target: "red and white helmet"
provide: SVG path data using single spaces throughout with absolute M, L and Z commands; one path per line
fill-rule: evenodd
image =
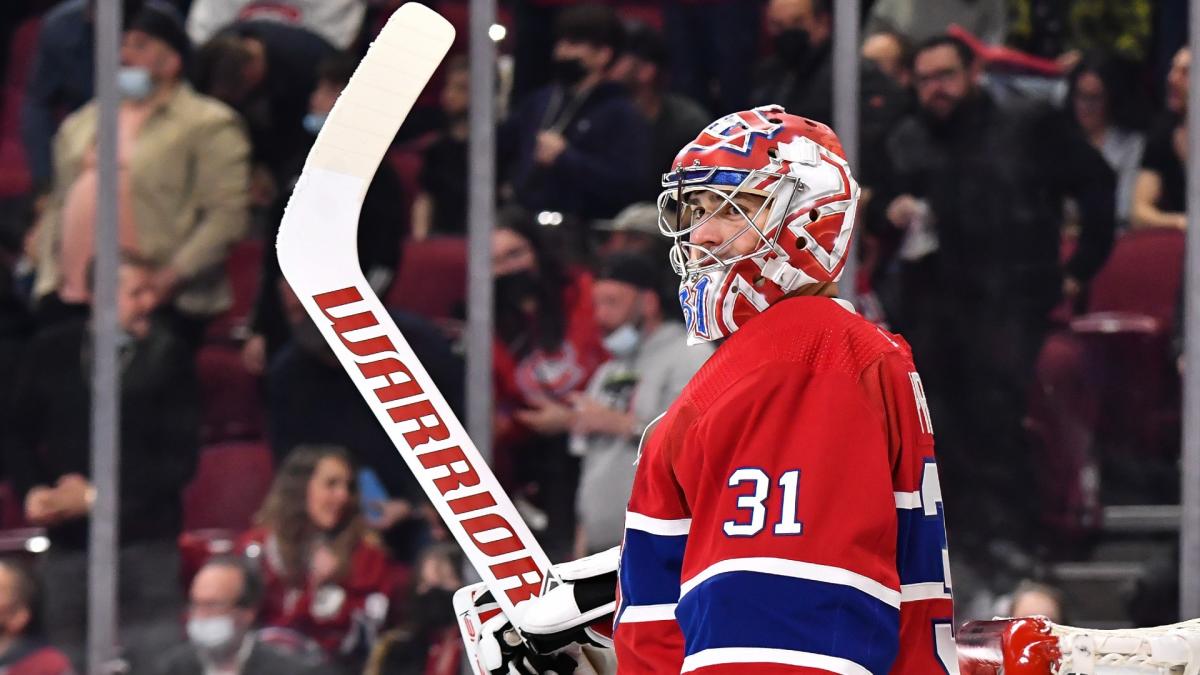
M 662 177 L 663 192 L 658 199 L 660 231 L 674 239 L 670 262 L 682 279 L 679 295 L 691 344 L 729 336 L 743 323 L 790 292 L 809 284 L 837 281 L 843 270 L 854 225 L 859 192 L 836 134 L 824 124 L 786 113 L 781 106 L 772 105 L 727 115 L 710 124 L 675 157 L 674 170 Z M 688 195 L 698 191 L 711 191 L 746 221 L 744 230 L 712 249 L 689 242 L 690 234 L 716 213 L 697 216 L 688 206 Z M 723 255 L 733 240 L 750 231 L 756 232 L 760 243 L 754 251 L 740 255 Z M 757 212 L 748 213 L 732 201 L 740 194 L 759 195 L 766 198 Z M 756 223 L 764 213 L 766 218 L 762 228 Z

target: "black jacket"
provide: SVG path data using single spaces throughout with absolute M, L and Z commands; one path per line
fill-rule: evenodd
M 833 78 L 831 46 L 827 44 L 813 50 L 800 62 L 786 62 L 777 57 L 770 57 L 758 66 L 755 72 L 755 86 L 752 94 L 755 105 L 779 104 L 789 113 L 818 121 L 833 127 Z M 868 60 L 860 65 L 860 120 L 861 158 L 872 157 L 887 135 L 911 107 L 910 95 Z M 870 164 L 863 161 L 864 168 L 870 170 Z
M 153 330 L 145 339 L 132 342 L 123 349 L 121 358 L 120 445 L 120 540 L 124 543 L 143 541 L 175 541 L 182 528 L 181 493 L 195 471 L 199 441 L 200 406 L 192 353 L 166 330 Z M 10 416 L 4 425 L 6 443 L 6 467 L 21 500 L 36 485 L 52 486 L 63 476 L 74 472 L 90 478 L 91 336 L 85 321 L 71 321 L 47 330 L 31 340 L 14 382 Z M 87 543 L 88 521 L 84 518 L 51 527 L 49 533 L 53 546 L 82 551 Z
M 359 263 L 365 277 L 379 298 L 385 298 L 398 273 L 403 241 L 408 235 L 407 221 L 402 218 L 404 199 L 402 183 L 394 168 L 385 160 L 378 168 L 364 196 L 356 234 Z M 294 153 L 286 165 L 287 182 L 269 217 L 272 227 L 264 242 L 257 294 L 249 321 L 250 331 L 266 337 L 268 354 L 273 356 L 288 339 L 290 331 L 279 294 L 279 281 L 282 276 L 277 254 L 276 241 L 284 213 L 315 138 L 308 134 L 305 144 Z
M 1078 203 L 1081 227 L 1077 250 L 1065 266 L 1066 274 L 1087 282 L 1104 263 L 1113 243 L 1115 176 L 1104 159 L 1059 112 L 1046 108 L 1001 109 L 983 92 L 966 102 L 948 123 L 937 124 L 919 117 L 909 117 L 896 128 L 887 143 L 885 179 L 881 181 L 873 202 L 875 227 L 889 228 L 881 212 L 895 196 L 907 193 L 929 201 L 939 242 L 938 263 L 941 287 L 965 297 L 1026 302 L 1050 307 L 1059 299 L 1063 272 L 1059 258 L 1064 199 L 1071 196 Z
M 648 174 L 650 143 L 650 126 L 635 108 L 623 86 L 606 81 L 588 91 L 582 100 L 573 100 L 560 86 L 552 85 L 536 91 L 518 105 L 500 130 L 498 139 L 501 161 L 518 202 L 530 211 L 552 210 L 574 215 L 585 219 L 610 218 L 644 192 L 643 180 Z M 537 134 L 546 129 L 558 130 L 567 140 L 567 147 L 551 167 L 543 167 L 534 161 Z

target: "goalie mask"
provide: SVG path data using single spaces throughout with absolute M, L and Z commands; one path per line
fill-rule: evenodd
M 681 277 L 679 296 L 691 345 L 729 336 L 745 322 L 787 294 L 810 284 L 838 281 L 843 269 L 854 225 L 859 188 L 852 177 L 837 136 L 828 126 L 788 113 L 774 104 L 728 115 L 713 122 L 677 154 L 672 172 L 664 175 L 659 203 L 659 229 L 674 240 L 670 256 L 672 267 Z

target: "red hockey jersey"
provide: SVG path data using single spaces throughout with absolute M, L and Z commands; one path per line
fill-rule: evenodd
M 815 296 L 786 299 L 747 323 L 717 350 L 644 440 L 627 515 L 614 634 L 620 675 L 676 673 L 732 674 L 813 673 L 933 675 L 958 672 L 951 628 L 953 612 L 944 522 L 929 413 L 907 344 L 854 314 L 840 301 Z

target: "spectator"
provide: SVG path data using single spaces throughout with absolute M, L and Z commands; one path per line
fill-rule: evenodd
M 905 35 L 891 30 L 883 30 L 871 34 L 865 39 L 860 50 L 861 57 L 874 63 L 878 70 L 888 77 L 902 89 L 907 91 L 912 83 L 911 63 L 912 55 L 912 44 Z
M 429 535 L 426 524 L 432 514 L 419 507 L 424 494 L 404 463 L 397 461 L 396 448 L 289 287 L 280 279 L 283 310 L 291 325 L 291 337 L 272 362 L 267 377 L 267 403 L 270 443 L 278 464 L 284 462 L 291 449 L 299 445 L 330 444 L 352 449 L 359 463 L 371 468 L 378 476 L 388 497 L 375 526 L 384 531 L 389 545 L 399 559 L 409 560 Z M 463 392 L 463 366 L 460 358 L 452 353 L 444 335 L 420 318 L 393 310 L 390 314 L 421 363 L 454 410 L 460 411 Z
M 499 136 L 511 193 L 521 205 L 532 211 L 556 211 L 587 219 L 611 217 L 642 189 L 648 160 L 649 130 L 622 86 L 607 79 L 622 46 L 623 29 L 612 7 L 587 3 L 564 9 L 557 22 L 554 57 L 555 83 L 536 91 L 514 108 Z
M 258 526 L 242 535 L 239 544 L 244 553 L 257 560 L 265 580 L 265 600 L 261 619 L 265 626 L 291 629 L 318 642 L 330 657 L 346 668 L 361 667 L 387 614 L 390 593 L 388 556 L 368 529 L 360 509 L 353 465 L 347 452 L 338 446 L 298 446 L 280 466 L 263 506 L 256 518 Z
M 1178 51 L 1173 59 L 1167 82 L 1166 111 L 1164 118 L 1147 138 L 1145 150 L 1134 188 L 1131 221 L 1133 228 L 1152 227 L 1171 227 L 1182 229 L 1187 228 L 1185 177 L 1187 146 L 1186 112 L 1190 63 L 1190 53 L 1185 48 Z
M 440 97 L 444 123 L 436 138 L 422 153 L 420 180 L 421 190 L 414 200 L 412 208 L 412 237 L 420 242 L 431 234 L 448 235 L 465 235 L 467 225 L 467 155 L 469 95 L 469 65 L 465 57 L 458 55 L 448 60 Z
M 1058 112 L 1040 108 L 1001 110 L 978 84 L 979 67 L 967 44 L 950 37 L 936 37 L 916 49 L 914 68 L 919 114 L 898 126 L 886 147 L 891 177 L 881 183 L 878 204 L 886 206 L 887 227 L 910 235 L 901 248 L 902 313 L 895 318 L 920 365 L 934 418 L 939 420 L 939 447 L 951 532 L 957 551 L 968 557 L 996 541 L 1027 546 L 1034 514 L 1024 512 L 1009 497 L 1022 489 L 1014 481 L 1031 471 L 1029 449 L 1022 427 L 1026 392 L 1046 328 L 1046 314 L 1063 296 L 1074 297 L 1104 262 L 1113 240 L 1115 179 L 1103 158 Z M 1059 264 L 1060 225 L 1066 196 L 1078 203 L 1081 222 L 1077 250 L 1062 268 Z
M 669 0 L 663 3 L 663 23 L 668 53 L 674 55 L 667 64 L 671 89 L 709 108 L 724 114 L 748 108 L 751 82 L 746 78 L 745 66 L 747 57 L 760 52 L 759 39 L 762 21 L 761 3 L 738 0 Z
M 155 301 L 156 268 L 143 259 L 127 256 L 119 269 L 117 313 L 121 328 L 121 390 L 119 550 L 121 629 L 135 671 L 176 639 L 175 621 L 183 604 L 179 586 L 179 554 L 175 544 L 182 528 L 181 493 L 195 470 L 199 437 L 198 387 L 189 351 L 172 333 L 149 321 Z M 91 328 L 87 320 L 68 320 L 39 334 L 31 342 L 16 379 L 10 417 L 5 427 L 8 437 L 8 469 L 29 522 L 46 527 L 51 545 L 41 569 L 46 588 L 44 610 L 50 639 L 80 663 L 86 626 L 88 518 L 96 494 L 90 478 Z
M 244 21 L 271 21 L 312 31 L 337 48 L 344 50 L 353 47 L 362 31 L 368 0 L 286 0 L 282 2 L 271 0 L 193 0 L 187 19 L 187 31 L 194 44 L 202 44 L 232 23 Z
M 774 43 L 773 53 L 756 68 L 753 98 L 756 105 L 780 104 L 790 113 L 832 125 L 832 37 L 833 17 L 831 0 L 771 0 L 767 6 L 767 30 Z M 908 101 L 904 91 L 872 63 L 868 62 L 860 66 L 862 139 L 865 156 L 869 155 L 907 109 Z
M 1004 43 L 1007 24 L 1007 9 L 1005 0 L 919 0 L 877 0 L 870 9 L 865 29 L 866 35 L 885 30 L 892 30 L 906 36 L 915 43 L 920 43 L 943 33 L 951 24 L 957 24 L 990 45 Z
M 1012 594 L 1011 605 L 1009 613 L 1012 617 L 1042 616 L 1055 623 L 1062 624 L 1066 622 L 1064 595 L 1060 589 L 1041 583 L 1024 580 L 1018 584 Z
M 773 42 L 772 56 L 759 67 L 753 97 L 756 104 L 776 103 L 782 105 L 789 113 L 806 117 L 826 123 L 832 123 L 832 72 L 831 45 L 833 21 L 832 4 L 830 0 L 769 0 L 766 11 L 767 30 Z
M 263 599 L 263 581 L 251 564 L 241 557 L 219 556 L 205 562 L 191 583 L 187 628 L 188 642 L 169 650 L 158 666 L 157 675 L 205 675 L 211 673 L 234 675 L 322 675 L 330 671 L 327 667 L 310 664 L 256 639 L 253 627 Z
M 628 31 L 625 48 L 612 70 L 611 78 L 624 84 L 631 94 L 635 105 L 650 126 L 651 133 L 650 172 L 645 184 L 647 198 L 655 198 L 660 190 L 661 175 L 670 171 L 674 159 L 680 148 L 689 143 L 712 119 L 711 115 L 693 100 L 682 95 L 668 92 L 665 86 L 666 51 L 661 37 L 655 29 L 643 24 L 639 24 Z
M 1129 221 L 1134 186 L 1139 169 L 1144 143 L 1143 135 L 1128 126 L 1121 102 L 1131 86 L 1120 78 L 1115 64 L 1110 59 L 1093 58 L 1083 61 L 1070 75 L 1068 98 L 1074 120 L 1091 145 L 1103 155 L 1117 176 L 1116 215 L 1119 223 L 1126 225 Z
M 659 281 L 657 286 L 662 292 L 661 298 L 675 298 L 678 292 L 679 278 L 667 263 L 671 246 L 670 240 L 662 235 L 659 225 L 659 209 L 653 202 L 639 202 L 624 208 L 612 221 L 602 221 L 594 228 L 607 236 L 599 246 L 599 253 L 605 256 L 616 253 L 629 253 L 647 257 L 655 263 Z M 666 213 L 662 217 L 674 219 L 674 214 Z
M 242 236 L 247 225 L 246 202 L 248 144 L 235 112 L 212 99 L 195 93 L 182 79 L 189 49 L 188 39 L 172 7 L 150 1 L 130 21 L 121 46 L 123 97 L 119 113 L 120 138 L 118 188 L 122 195 L 119 225 L 121 247 L 140 252 L 157 268 L 152 283 L 161 318 L 191 346 L 199 346 L 207 322 L 232 304 L 223 264 L 230 245 Z M 95 144 L 99 109 L 93 101 L 65 120 L 55 141 L 55 183 L 49 202 L 38 223 L 38 267 L 34 293 L 41 301 L 44 318 L 65 313 L 81 314 L 89 300 L 87 271 L 92 252 L 98 175 Z
M 534 504 L 549 516 L 548 530 L 541 538 L 552 559 L 568 559 L 574 535 L 573 510 L 578 476 L 578 460 L 568 454 L 565 432 L 541 434 L 520 422 L 516 411 L 548 401 L 567 403 L 569 395 L 582 389 L 597 366 L 606 359 L 592 305 L 592 277 L 586 271 L 565 267 L 547 246 L 538 225 L 517 209 L 504 212 L 492 238 L 493 271 L 495 275 L 495 317 L 496 443 L 498 471 L 506 482 L 515 483 L 517 500 Z
M 62 652 L 44 643 L 39 637 L 38 606 L 40 601 L 38 585 L 32 573 L 22 565 L 10 560 L 2 560 L 0 564 L 0 610 L 4 618 L 0 622 L 0 671 L 8 675 L 69 675 L 73 673 L 69 659 Z
M 268 243 L 263 249 L 258 292 L 249 322 L 250 334 L 243 347 L 243 362 L 252 374 L 263 374 L 273 357 L 289 338 L 291 328 L 279 302 L 279 283 L 282 277 L 274 244 L 291 191 L 299 177 L 316 135 L 357 65 L 357 60 L 347 54 L 337 54 L 323 61 L 318 71 L 318 83 L 310 98 L 305 119 L 307 130 L 303 143 L 289 148 L 290 156 L 283 168 L 284 192 L 275 199 L 268 220 L 272 228 L 265 238 Z M 402 241 L 407 231 L 401 216 L 403 200 L 402 189 L 397 173 L 385 162 L 379 166 L 366 193 L 360 213 L 357 237 L 360 264 L 365 278 L 379 297 L 385 297 L 394 279 L 398 268 Z
M 254 155 L 254 172 L 252 176 L 252 200 L 255 206 L 268 207 L 290 177 L 287 172 L 298 147 L 306 147 L 308 138 L 303 124 L 317 82 L 320 64 L 336 55 L 336 50 L 316 33 L 303 27 L 265 20 L 251 20 L 231 24 L 203 45 L 197 54 L 194 78 L 198 90 L 216 98 L 238 110 L 247 123 Z
M 411 623 L 418 641 L 425 645 L 434 644 L 445 631 L 457 631 L 457 625 L 454 618 L 453 595 L 462 585 L 460 571 L 463 567 L 463 558 L 460 547 L 453 543 L 447 542 L 431 546 L 425 549 L 414 567 L 416 571 L 410 606 Z
M 430 546 L 423 551 L 414 567 L 415 573 L 407 625 L 381 636 L 380 641 L 363 675 L 419 675 L 448 672 L 457 662 L 462 645 L 453 605 L 453 594 L 461 585 L 462 554 L 456 544 L 446 542 Z
M 49 188 L 53 179 L 52 140 L 61 117 L 81 107 L 93 97 L 94 53 L 93 0 L 63 0 L 43 17 L 22 104 L 21 119 L 21 133 L 35 187 L 39 192 Z M 124 0 L 123 16 L 128 17 L 135 15 L 142 0 Z
M 648 202 L 638 202 L 626 207 L 611 220 L 598 223 L 595 229 L 602 233 L 607 233 L 599 247 L 603 255 L 620 252 L 646 255 L 654 260 L 664 260 L 670 248 L 670 242 L 663 236 L 658 224 L 659 210 L 655 204 Z M 677 280 L 677 276 L 672 272 L 670 277 Z
M 679 346 L 686 338 L 681 324 L 665 319 L 657 270 L 662 268 L 642 255 L 617 253 L 606 258 L 599 267 L 593 289 L 596 325 L 605 333 L 604 344 L 613 358 L 595 371 L 584 393 L 572 396 L 568 404 L 548 400 L 517 414 L 518 420 L 542 434 L 570 431 L 570 451 L 583 459 L 577 505 L 578 528 L 575 553 L 580 556 L 620 545 L 624 528 L 625 506 L 628 498 L 641 439 L 648 426 L 665 411 L 712 352 L 712 345 L 699 345 L 680 351 Z

